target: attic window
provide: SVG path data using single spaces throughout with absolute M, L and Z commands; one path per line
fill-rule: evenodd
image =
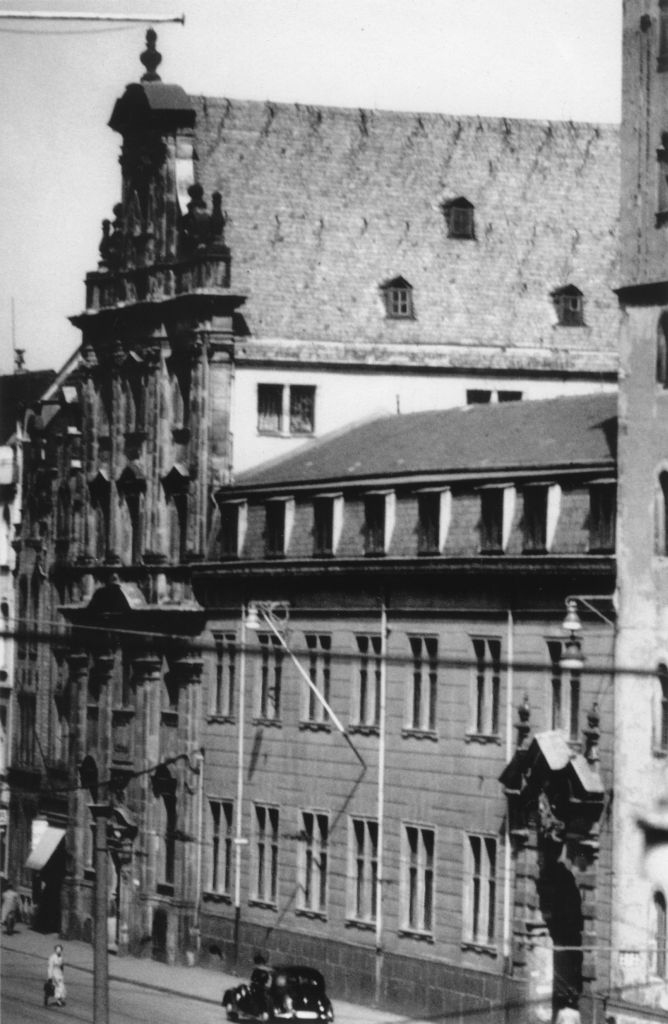
M 411 285 L 401 276 L 388 282 L 381 287 L 386 309 L 386 317 L 394 319 L 413 319 L 414 313 L 412 294 L 413 290 Z
M 443 209 L 447 224 L 449 237 L 461 239 L 475 239 L 474 207 L 465 197 L 459 197 L 443 204 Z
M 573 285 L 568 286 L 555 290 L 552 294 L 559 325 L 570 327 L 584 326 L 583 293 Z

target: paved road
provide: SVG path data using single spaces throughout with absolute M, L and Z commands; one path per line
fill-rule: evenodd
M 45 959 L 5 942 L 2 949 L 0 1009 L 2 1024 L 70 1024 L 91 1023 L 93 1016 L 93 982 L 91 972 L 70 965 L 66 970 L 67 1003 L 65 1007 L 43 1008 L 43 983 L 45 975 Z M 224 1016 L 221 1007 L 188 996 L 159 991 L 136 984 L 111 980 L 110 985 L 110 1024 L 206 1024 L 223 1024 Z

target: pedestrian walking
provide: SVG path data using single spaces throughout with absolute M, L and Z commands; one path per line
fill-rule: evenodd
M 64 979 L 64 972 L 63 949 L 62 945 L 57 944 L 54 949 L 48 960 L 47 969 L 47 981 L 44 988 L 44 1005 L 48 1006 L 48 1001 L 51 996 L 55 999 L 55 1005 L 61 1006 L 65 1005 L 66 999 L 66 991 Z
M 2 897 L 1 914 L 1 922 L 5 929 L 8 935 L 12 935 L 16 921 L 20 918 L 20 901 L 18 893 L 14 888 L 11 882 L 8 882 Z

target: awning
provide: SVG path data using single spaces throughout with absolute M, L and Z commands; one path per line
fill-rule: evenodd
M 66 834 L 64 829 L 58 828 L 51 826 L 47 826 L 40 838 L 36 846 L 29 856 L 26 862 L 26 868 L 30 870 L 40 871 L 44 868 L 55 852 L 58 846 Z

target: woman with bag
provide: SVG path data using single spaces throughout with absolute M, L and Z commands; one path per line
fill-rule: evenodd
M 56 1005 L 61 1006 L 65 1005 L 66 997 L 66 990 L 64 981 L 63 958 L 63 945 L 57 944 L 54 949 L 48 960 L 47 971 L 47 981 L 44 988 L 44 1005 L 47 1006 L 49 997 L 52 996 L 56 999 Z

